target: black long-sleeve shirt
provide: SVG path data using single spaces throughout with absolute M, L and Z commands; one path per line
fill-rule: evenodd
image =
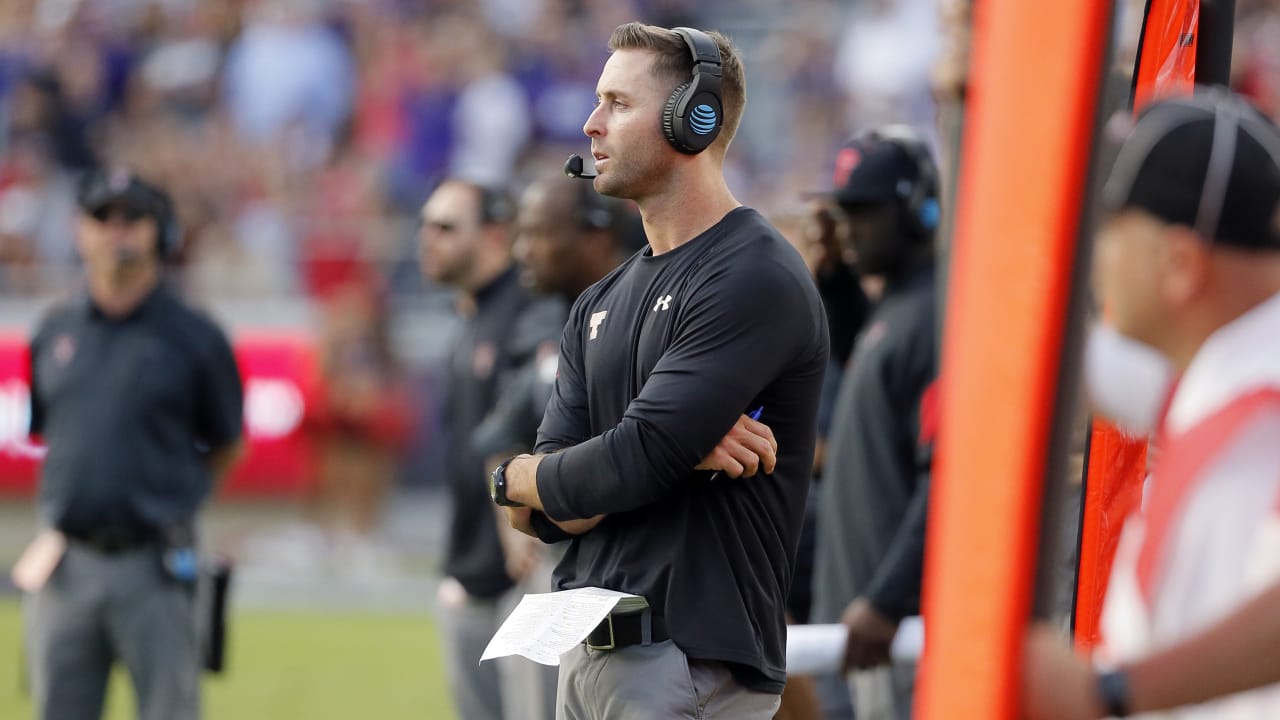
M 816 413 L 829 342 L 822 304 L 800 257 L 757 212 L 741 207 L 686 244 L 656 257 L 645 249 L 583 294 L 574 307 L 562 341 L 559 375 L 539 433 L 538 452 L 552 452 L 539 466 L 536 483 L 548 516 L 560 520 L 609 514 L 594 530 L 573 540 L 554 576 L 559 589 L 598 586 L 645 596 L 656 614 L 664 617 L 672 639 L 689 657 L 727 662 L 741 684 L 766 692 L 780 692 L 785 681 L 784 604 L 791 580 L 813 456 Z M 779 445 L 775 473 L 734 480 L 694 469 L 742 415 L 759 406 Z M 564 537 L 539 522 L 547 541 Z
M 820 491 L 817 550 L 815 562 L 813 622 L 837 622 L 848 603 L 860 596 L 866 596 L 879 611 L 896 619 L 919 611 L 921 577 L 932 446 L 921 427 L 921 400 L 936 377 L 935 302 L 935 270 L 930 264 L 889 287 L 855 345 L 837 400 Z
M 463 323 L 449 362 L 448 387 L 444 411 L 448 435 L 446 469 L 454 502 L 444 566 L 445 573 L 456 579 L 472 597 L 494 598 L 514 585 L 507 572 L 491 500 L 488 495 L 484 462 L 488 453 L 508 450 L 507 446 L 491 444 L 477 431 L 493 409 L 505 382 L 537 352 L 539 335 L 553 343 L 559 322 L 561 306 L 550 300 L 536 300 L 520 284 L 514 267 L 504 272 L 476 294 L 476 312 Z

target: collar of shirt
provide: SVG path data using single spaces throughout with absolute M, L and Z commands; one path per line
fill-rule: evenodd
M 477 307 L 483 306 L 500 294 L 501 290 L 518 281 L 518 270 L 514 263 L 486 285 L 475 292 L 474 296 Z
M 93 300 L 87 290 L 81 295 L 80 304 L 84 319 L 88 322 L 127 323 L 142 317 L 152 308 L 161 303 L 163 298 L 170 292 L 167 282 L 161 279 L 155 286 L 128 314 L 120 317 L 112 317 L 103 313 Z
M 904 293 L 921 286 L 934 283 L 936 264 L 934 260 L 930 259 L 904 273 L 901 277 L 886 280 L 884 291 L 885 296 Z
M 1280 355 L 1280 294 L 1276 294 L 1211 335 L 1196 354 L 1177 386 L 1169 408 L 1166 427 L 1170 432 L 1181 433 L 1242 394 L 1265 386 L 1280 387 L 1280 364 L 1275 361 Z

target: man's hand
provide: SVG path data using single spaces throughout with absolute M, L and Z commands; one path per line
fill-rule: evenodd
M 898 622 L 882 614 L 865 598 L 858 598 L 847 607 L 840 621 L 849 630 L 844 662 L 844 670 L 872 668 L 889 663 L 890 659 L 889 651 L 898 627 Z
M 1029 628 L 1024 643 L 1022 690 L 1025 716 L 1029 720 L 1092 720 L 1106 716 L 1097 696 L 1094 670 L 1086 660 L 1076 655 L 1066 639 L 1054 628 L 1045 624 L 1038 624 Z
M 773 472 L 776 464 L 777 443 L 770 428 L 744 414 L 711 452 L 694 469 L 720 471 L 733 478 L 754 476 L 761 468 L 767 474 Z

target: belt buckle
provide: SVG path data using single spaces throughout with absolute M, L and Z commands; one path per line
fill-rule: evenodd
M 588 641 L 586 644 L 589 649 L 597 651 L 611 651 L 616 649 L 616 641 L 612 619 L 612 614 L 606 616 L 605 621 L 608 625 L 609 633 L 609 641 L 607 645 L 595 645 L 591 643 L 588 635 Z

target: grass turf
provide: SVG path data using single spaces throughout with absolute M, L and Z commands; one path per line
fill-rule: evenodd
M 210 720 L 249 720 L 259 718 L 275 720 L 345 720 L 349 718 L 403 718 L 448 720 L 454 715 L 447 695 L 438 641 L 433 624 L 424 616 L 321 612 L 238 611 L 232 619 L 227 672 L 221 676 L 207 676 L 203 686 L 204 717 Z M 31 702 L 20 689 L 20 606 L 12 599 L 0 599 L 0 719 L 32 718 Z M 125 674 L 117 668 L 110 687 L 106 720 L 129 720 L 135 716 L 132 692 Z

